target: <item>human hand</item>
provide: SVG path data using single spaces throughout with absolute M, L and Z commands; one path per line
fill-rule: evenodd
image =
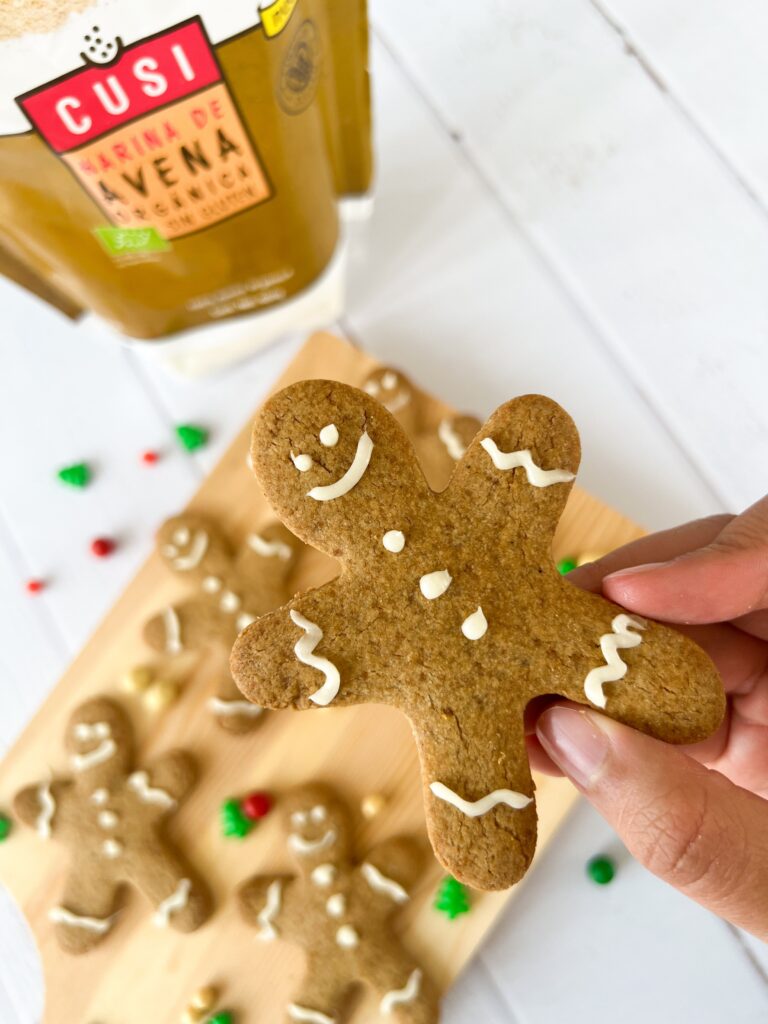
M 595 711 L 559 703 L 542 712 L 528 736 L 532 765 L 542 772 L 565 773 L 620 835 L 631 853 L 652 872 L 725 919 L 768 941 L 768 495 L 738 517 L 716 516 L 643 538 L 569 574 L 568 579 L 641 615 L 674 624 L 708 651 L 721 674 L 728 700 L 725 719 L 716 734 L 702 743 L 682 748 L 670 746 L 613 721 Z

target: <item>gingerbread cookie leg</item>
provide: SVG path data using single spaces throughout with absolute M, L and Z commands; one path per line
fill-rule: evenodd
M 130 879 L 144 894 L 155 908 L 154 923 L 157 927 L 170 927 L 182 932 L 194 931 L 210 914 L 210 896 L 190 871 L 188 867 L 184 865 L 164 846 L 158 846 L 154 849 L 147 849 L 142 860 L 136 860 L 131 866 Z
M 271 941 L 277 938 L 281 932 L 280 914 L 283 909 L 286 893 L 292 881 L 291 875 L 275 875 L 273 876 L 258 876 L 244 883 L 238 891 L 238 902 L 243 918 L 250 924 L 258 929 L 258 937 L 265 941 Z
M 416 964 L 398 950 L 394 942 L 382 947 L 381 952 L 370 965 L 370 972 L 367 979 L 377 997 L 379 1014 L 383 1020 L 388 1019 L 399 1024 L 435 1024 L 439 1018 L 439 1001 L 437 993 L 430 980 Z
M 437 858 L 457 879 L 478 888 L 490 890 L 507 888 L 521 877 L 529 865 L 535 849 L 537 829 L 537 816 L 533 798 L 534 788 L 528 764 L 523 731 L 523 708 L 511 708 L 507 715 L 494 714 L 471 734 L 461 732 L 451 716 L 437 720 L 432 715 L 414 727 L 422 768 L 428 832 Z
M 112 929 L 117 915 L 116 910 L 118 887 L 112 879 L 102 874 L 90 858 L 75 858 L 66 882 L 61 901 L 49 911 L 50 920 L 54 923 L 56 936 L 61 948 L 73 955 L 87 952 L 102 942 Z
M 294 1024 L 340 1024 L 351 986 L 350 977 L 342 971 L 340 978 L 327 959 L 309 953 L 307 959 L 307 967 L 301 988 L 288 1004 L 286 1010 L 286 1021 Z
M 240 692 L 231 676 L 223 676 L 214 696 L 208 699 L 208 708 L 222 729 L 234 734 L 242 734 L 250 732 L 260 720 L 264 709 L 259 705 L 246 700 Z

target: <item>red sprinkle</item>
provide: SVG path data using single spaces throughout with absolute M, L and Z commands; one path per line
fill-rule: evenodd
M 43 590 L 45 586 L 45 582 L 40 579 L 30 579 L 26 584 L 26 588 L 29 593 L 38 593 Z
M 91 543 L 91 552 L 97 557 L 105 557 L 110 555 L 115 550 L 116 544 L 112 539 L 104 537 L 94 539 Z
M 152 465 L 159 461 L 160 456 L 158 452 L 152 450 L 148 450 L 143 452 L 141 457 L 143 462 L 148 465 Z
M 266 816 L 272 808 L 272 799 L 266 792 L 256 791 L 246 796 L 241 802 L 241 809 L 245 816 L 250 820 L 257 820 Z

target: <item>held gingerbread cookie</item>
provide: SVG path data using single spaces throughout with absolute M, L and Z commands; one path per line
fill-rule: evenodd
M 362 386 L 365 391 L 377 399 L 389 411 L 393 414 L 413 442 L 423 471 L 431 487 L 436 490 L 442 490 L 447 485 L 456 464 L 461 458 L 482 424 L 477 418 L 466 414 L 447 416 L 440 420 L 436 427 L 428 424 L 424 413 L 429 399 L 403 374 L 394 368 L 383 366 L 371 372 L 365 379 Z
M 206 518 L 189 513 L 167 519 L 158 532 L 158 549 L 167 566 L 175 573 L 189 580 L 196 594 L 182 602 L 166 608 L 147 623 L 144 632 L 145 641 L 155 650 L 172 657 L 213 644 L 228 650 L 241 630 L 257 616 L 282 605 L 289 596 L 287 584 L 300 544 L 281 523 L 273 523 L 249 535 L 236 556 L 222 531 Z M 215 696 L 209 699 L 209 708 L 222 728 L 238 733 L 250 731 L 259 721 L 261 708 L 244 700 L 231 679 L 224 677 Z
M 410 443 L 390 414 L 363 392 L 338 383 L 309 380 L 285 389 L 267 402 L 253 430 L 253 467 L 272 506 L 298 536 L 341 561 L 341 577 L 318 589 L 295 597 L 286 607 L 255 622 L 237 639 L 230 662 L 235 680 L 247 698 L 271 708 L 310 708 L 372 702 L 398 706 L 410 718 L 420 755 L 428 829 L 438 860 L 458 879 L 479 889 L 502 889 L 516 882 L 529 866 L 536 842 L 536 814 L 524 736 L 523 713 L 531 698 L 551 693 L 603 709 L 608 715 L 666 741 L 684 744 L 703 739 L 716 729 L 725 710 L 722 688 L 713 663 L 693 641 L 666 627 L 627 614 L 600 596 L 579 590 L 556 572 L 550 545 L 580 460 L 579 438 L 571 419 L 554 401 L 535 395 L 516 399 L 497 409 L 468 448 L 445 491 L 435 495 L 424 481 Z M 325 449 L 318 437 L 332 424 L 340 437 L 335 448 Z M 304 473 L 295 468 L 298 457 L 311 463 Z
M 65 740 L 73 775 L 26 788 L 15 796 L 16 815 L 45 839 L 54 838 L 68 845 L 71 851 L 70 865 L 61 902 L 49 911 L 60 946 L 69 953 L 84 953 L 100 943 L 115 925 L 119 889 L 128 883 L 141 890 L 154 907 L 155 925 L 186 932 L 196 930 L 210 915 L 209 893 L 184 864 L 163 835 L 164 823 L 192 786 L 194 771 L 190 757 L 181 751 L 172 751 L 144 769 L 132 770 L 132 731 L 125 713 L 108 698 L 94 698 L 76 709 L 69 720 Z
M 409 900 L 409 892 L 421 872 L 423 858 L 414 842 L 402 837 L 388 840 L 370 850 L 360 864 L 352 860 L 352 822 L 348 808 L 329 787 L 311 784 L 292 791 L 284 801 L 283 820 L 289 848 L 298 867 L 298 875 L 255 876 L 242 886 L 239 897 L 243 914 L 257 929 L 261 940 L 285 939 L 305 949 L 307 966 L 303 984 L 287 1007 L 287 1020 L 312 1024 L 340 1024 L 351 988 L 358 982 L 365 982 L 377 996 L 380 1015 L 405 1024 L 432 1024 L 438 1020 L 438 999 L 431 982 L 405 952 L 391 926 L 391 916 Z

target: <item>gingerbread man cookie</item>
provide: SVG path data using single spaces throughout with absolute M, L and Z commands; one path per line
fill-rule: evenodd
M 391 839 L 371 849 L 360 864 L 352 860 L 352 819 L 346 804 L 327 786 L 311 785 L 296 789 L 287 796 L 282 814 L 289 848 L 298 866 L 298 875 L 254 876 L 240 889 L 240 904 L 245 918 L 257 928 L 261 940 L 286 939 L 306 950 L 307 967 L 302 987 L 287 1007 L 287 1020 L 312 1024 L 340 1024 L 351 987 L 363 981 L 375 992 L 381 1015 L 406 1024 L 429 1024 L 438 1020 L 438 1002 L 435 990 L 421 969 L 407 956 L 392 928 L 390 917 L 409 900 L 409 892 L 420 873 L 423 859 L 417 846 L 406 838 Z
M 14 804 L 17 815 L 43 838 L 59 839 L 70 847 L 72 854 L 62 901 L 49 911 L 60 947 L 71 953 L 84 953 L 100 943 L 116 924 L 118 890 L 128 882 L 142 891 L 155 908 L 154 924 L 186 932 L 196 930 L 210 915 L 209 893 L 184 864 L 163 835 L 163 824 L 192 786 L 194 771 L 192 761 L 185 752 L 172 751 L 146 768 L 132 771 L 132 729 L 122 709 L 107 698 L 94 698 L 77 708 L 69 720 L 65 740 L 73 776 L 43 782 L 18 792 Z
M 453 471 L 482 424 L 476 417 L 467 414 L 451 415 L 441 418 L 436 427 L 430 424 L 425 412 L 429 399 L 401 372 L 391 367 L 383 366 L 371 372 L 362 383 L 363 390 L 377 399 L 396 418 L 413 442 L 425 476 L 433 489 L 442 490 L 448 483 Z
M 213 644 L 228 650 L 241 630 L 258 616 L 283 604 L 289 596 L 288 579 L 300 547 L 298 540 L 280 523 L 273 523 L 248 536 L 236 556 L 223 532 L 205 517 L 189 513 L 168 519 L 159 529 L 157 543 L 159 552 L 169 569 L 191 582 L 196 595 L 166 608 L 147 623 L 144 632 L 145 640 L 155 650 L 171 657 Z M 250 731 L 260 720 L 261 708 L 244 700 L 231 679 L 225 676 L 208 706 L 222 728 L 239 733 Z
M 530 699 L 551 693 L 603 709 L 608 715 L 666 741 L 690 744 L 715 731 L 725 710 L 722 686 L 711 660 L 693 641 L 669 628 L 631 616 L 598 595 L 579 590 L 558 574 L 551 553 L 552 538 L 579 463 L 579 438 L 570 417 L 554 402 L 541 396 L 523 396 L 500 407 L 486 423 L 459 462 L 447 489 L 436 495 L 425 482 L 411 444 L 391 415 L 365 393 L 338 383 L 306 381 L 285 389 L 267 402 L 253 429 L 253 468 L 271 505 L 297 535 L 341 561 L 341 575 L 327 585 L 295 597 L 286 607 L 255 622 L 237 639 L 230 662 L 235 680 L 247 698 L 271 708 L 310 708 L 372 702 L 395 705 L 410 717 L 420 755 L 428 829 L 438 859 L 456 878 L 479 889 L 502 889 L 516 882 L 528 867 L 535 847 L 536 815 L 522 717 Z M 340 436 L 335 448 L 324 449 L 318 435 L 332 423 Z M 302 456 L 313 462 L 307 472 L 298 473 L 294 461 Z

